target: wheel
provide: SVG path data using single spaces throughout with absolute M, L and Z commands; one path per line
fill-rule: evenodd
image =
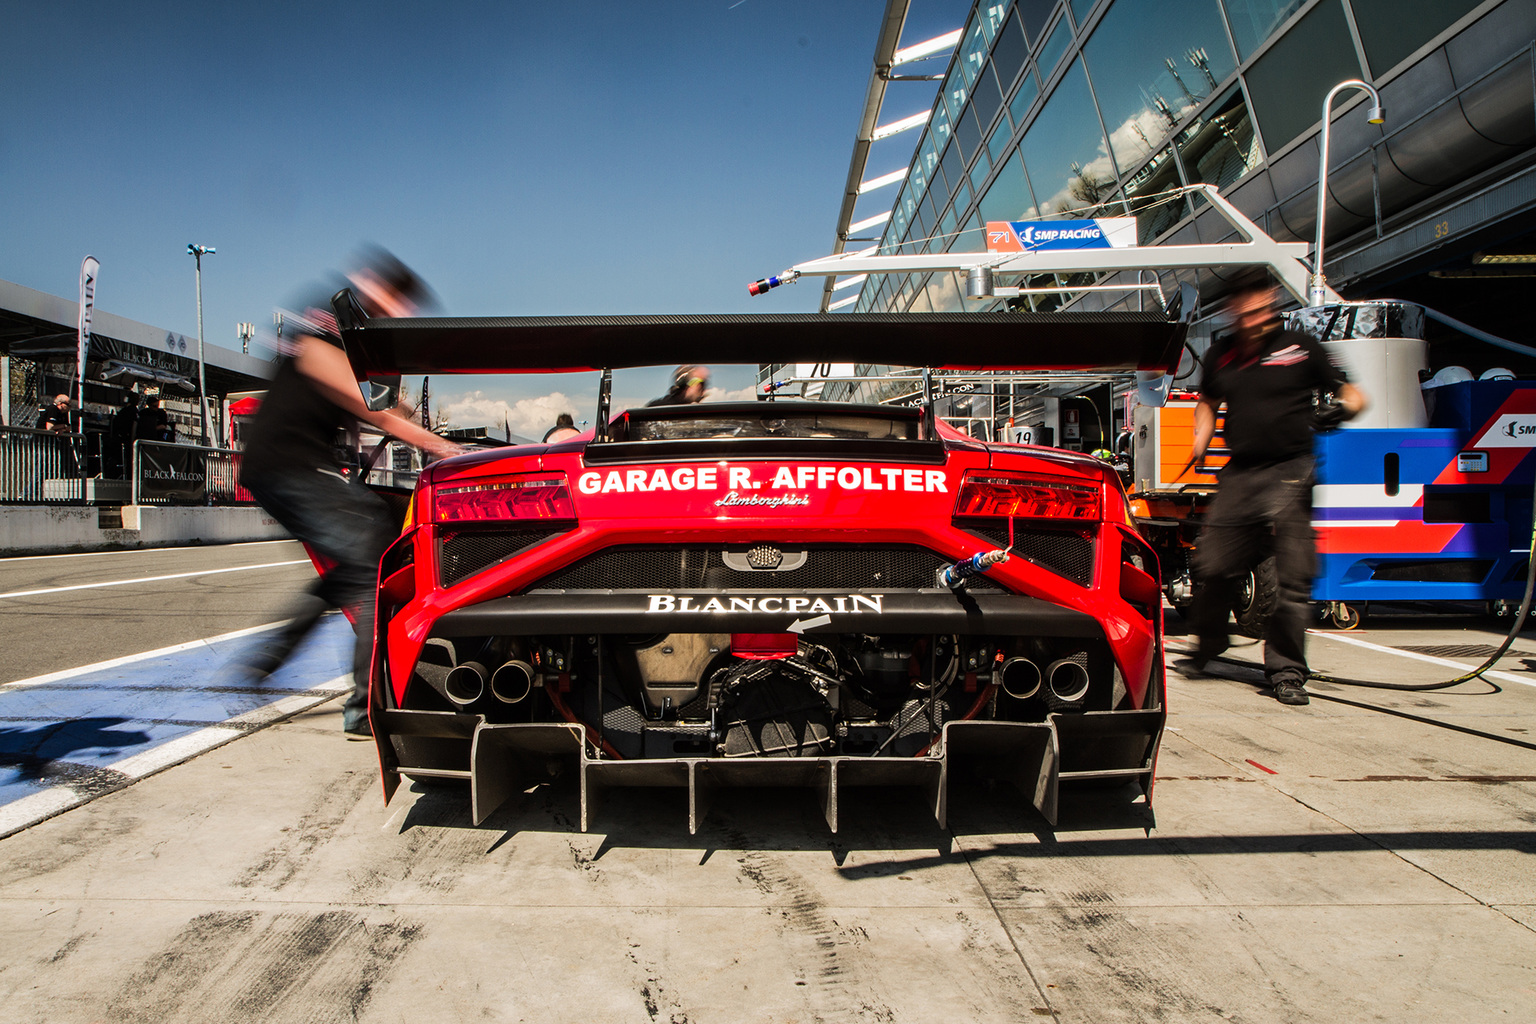
M 1359 626 L 1362 620 L 1360 611 L 1341 602 L 1336 602 L 1330 607 L 1329 618 L 1337 629 L 1351 630 Z
M 1259 563 L 1248 575 L 1240 586 L 1234 611 L 1237 633 L 1256 639 L 1267 639 L 1269 624 L 1278 602 L 1278 580 L 1274 558 L 1270 557 Z

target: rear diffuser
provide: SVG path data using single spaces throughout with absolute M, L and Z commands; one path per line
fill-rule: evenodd
M 695 834 L 719 790 L 746 787 L 802 787 L 816 790 L 830 831 L 839 830 L 839 793 L 850 786 L 913 786 L 921 789 L 939 827 L 946 827 L 951 773 L 960 768 L 1009 783 L 1052 825 L 1057 823 L 1059 786 L 1064 781 L 1123 778 L 1137 782 L 1150 803 L 1154 768 L 1165 717 L 1162 709 L 1052 715 L 1044 722 L 954 721 L 944 724 L 940 742 L 926 756 L 905 758 L 864 756 L 723 758 L 680 757 L 619 760 L 594 755 L 578 724 L 497 724 L 450 713 L 390 710 L 383 717 L 390 736 L 381 736 L 381 749 L 397 749 L 388 737 L 439 737 L 469 742 L 468 768 L 402 764 L 391 755 L 384 765 L 386 796 L 393 793 L 400 775 L 467 779 L 470 785 L 473 824 L 480 825 L 513 794 L 549 777 L 551 761 L 574 759 L 580 771 L 580 830 L 589 831 L 607 789 L 629 787 L 672 787 L 688 789 L 688 832 Z

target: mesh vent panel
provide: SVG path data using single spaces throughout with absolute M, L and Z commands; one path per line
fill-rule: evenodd
M 440 539 L 439 558 L 442 586 L 451 586 L 482 570 L 499 563 L 533 545 L 558 534 L 563 531 L 546 529 L 500 530 L 444 531 Z
M 531 589 L 589 590 L 598 589 L 866 589 L 870 588 L 911 589 L 934 587 L 936 571 L 949 563 L 944 557 L 921 548 L 875 548 L 851 546 L 810 547 L 805 565 L 789 571 L 737 570 L 725 565 L 718 550 L 699 548 L 615 548 L 593 555 L 536 583 Z M 973 590 L 1001 590 L 986 578 L 974 578 L 970 585 Z
M 1044 530 L 1015 528 L 1013 552 L 1081 586 L 1088 587 L 1092 580 L 1093 558 L 1093 541 L 1082 534 L 1066 530 Z M 968 531 L 989 541 L 999 548 L 1006 548 L 1009 542 L 1006 525 L 968 523 L 963 526 Z

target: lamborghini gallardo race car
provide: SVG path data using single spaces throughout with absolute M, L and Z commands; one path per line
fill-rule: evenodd
M 602 371 L 596 427 L 566 442 L 481 451 L 435 463 L 422 472 L 403 532 L 381 561 L 370 711 L 388 799 L 402 779 L 467 781 L 476 824 L 563 760 L 579 773 L 583 830 L 603 789 L 625 786 L 686 787 L 692 831 L 715 793 L 742 785 L 816 788 L 832 829 L 849 786 L 918 786 L 941 825 L 956 770 L 1010 782 L 1053 823 L 1062 781 L 1134 780 L 1150 799 L 1164 714 L 1161 603 L 1155 555 L 1135 530 L 1117 474 L 1100 460 L 1052 448 L 981 444 L 937 421 L 930 399 L 915 407 L 781 400 L 610 409 L 611 368 L 727 361 L 829 361 L 936 368 L 1167 369 L 1178 359 L 1185 325 L 1150 314 L 916 314 L 366 320 L 342 315 L 344 343 L 360 381 L 404 373 Z

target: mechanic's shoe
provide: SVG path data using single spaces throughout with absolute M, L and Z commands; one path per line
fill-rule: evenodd
M 1283 704 L 1297 706 L 1309 704 L 1309 695 L 1305 689 L 1302 681 L 1290 676 L 1284 676 L 1276 679 L 1273 683 L 1273 692 L 1277 701 Z
M 349 737 L 362 738 L 369 738 L 373 736 L 366 709 L 344 709 L 343 720 L 343 730 Z

